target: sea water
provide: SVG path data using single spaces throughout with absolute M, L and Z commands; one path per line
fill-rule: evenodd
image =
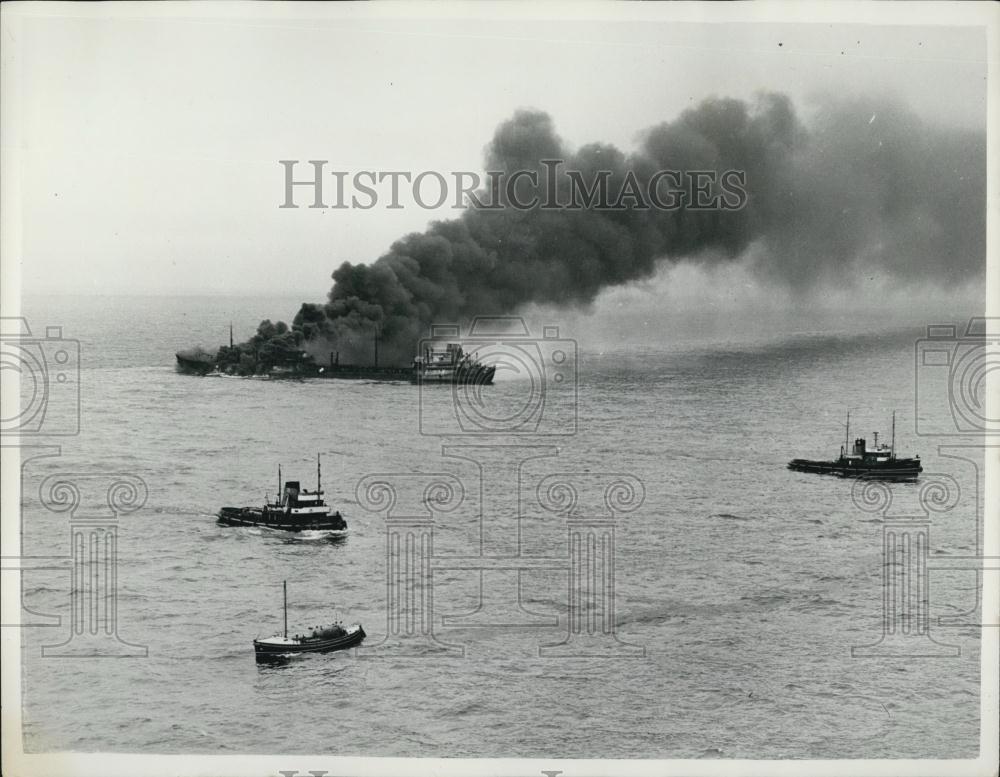
M 37 336 L 52 324 L 80 342 L 80 432 L 75 436 L 25 438 L 23 473 L 23 555 L 66 559 L 72 554 L 70 514 L 54 511 L 45 478 L 76 480 L 101 493 L 118 476 L 141 480 L 148 494 L 140 508 L 117 516 L 114 641 L 127 656 L 72 658 L 50 647 L 72 643 L 71 567 L 23 573 L 24 618 L 41 625 L 22 629 L 25 748 L 33 752 L 58 750 L 169 753 L 320 753 L 375 756 L 963 758 L 978 752 L 980 650 L 977 574 L 940 568 L 942 558 L 976 555 L 982 455 L 974 449 L 939 449 L 940 440 L 916 435 L 917 412 L 949 422 L 947 402 L 915 406 L 915 345 L 927 323 L 812 332 L 794 326 L 760 335 L 674 340 L 643 348 L 576 343 L 575 394 L 559 394 L 561 415 L 543 418 L 523 434 L 443 434 L 424 425 L 426 404 L 454 401 L 450 386 L 429 398 L 411 384 L 329 380 L 275 381 L 189 377 L 174 372 L 174 351 L 197 342 L 213 346 L 226 340 L 231 319 L 241 340 L 264 318 L 288 317 L 297 300 L 184 298 L 28 298 L 24 312 Z M 953 501 L 938 513 L 921 510 L 918 484 L 892 485 L 895 510 L 930 520 L 930 636 L 952 656 L 854 656 L 852 648 L 878 643 L 883 631 L 883 583 L 899 560 L 882 556 L 886 511 L 860 509 L 848 480 L 789 472 L 788 459 L 836 456 L 850 408 L 853 436 L 889 435 L 891 412 L 897 411 L 896 445 L 902 455 L 922 455 L 926 472 L 954 478 Z M 362 481 L 397 483 L 396 515 L 433 520 L 422 609 L 442 650 L 407 655 L 391 650 L 309 656 L 274 668 L 255 665 L 251 640 L 281 631 L 281 583 L 287 580 L 291 631 L 338 619 L 365 626 L 368 646 L 391 646 L 408 627 L 388 620 L 395 568 L 386 547 L 386 511 L 370 511 Z M 545 508 L 539 484 L 553 477 L 585 484 L 576 514 L 614 524 L 612 642 L 600 642 L 608 650 L 567 656 L 539 649 L 566 641 L 573 608 L 566 515 Z M 312 488 L 321 452 L 326 499 L 350 524 L 344 537 L 315 537 L 219 526 L 214 515 L 222 505 L 258 504 L 278 487 L 276 469 Z M 480 406 L 493 420 L 517 416 L 536 387 L 528 376 L 500 376 Z M 409 490 L 434 477 L 460 486 L 451 512 L 427 512 Z M 612 513 L 600 499 L 600 484 L 623 476 L 641 487 L 642 505 Z M 472 616 L 485 600 L 500 607 L 496 622 Z M 110 514 L 98 504 L 77 509 L 76 519 Z M 476 568 L 482 556 L 504 556 L 493 572 Z M 919 655 L 925 639 L 903 643 Z M 79 610 L 81 629 L 97 622 Z M 551 362 L 536 374 L 551 378 Z

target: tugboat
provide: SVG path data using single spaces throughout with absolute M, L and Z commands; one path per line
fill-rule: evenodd
M 332 514 L 323 499 L 323 491 L 321 487 L 321 474 L 320 455 L 317 453 L 317 489 L 311 492 L 301 488 L 299 481 L 286 481 L 281 493 L 281 467 L 278 468 L 279 500 L 272 503 L 266 497 L 264 507 L 222 507 L 218 514 L 218 523 L 231 526 L 259 526 L 295 532 L 307 530 L 324 531 L 341 531 L 347 528 L 346 522 L 338 510 Z
M 444 349 L 425 348 L 424 353 L 414 359 L 412 381 L 419 383 L 450 383 L 492 385 L 496 367 L 483 364 L 464 352 L 459 343 L 447 343 Z
M 339 622 L 320 627 L 315 627 L 306 634 L 299 634 L 289 637 L 288 632 L 287 605 L 287 581 L 283 581 L 284 630 L 282 634 L 253 641 L 256 661 L 261 662 L 281 661 L 296 655 L 306 653 L 324 653 L 349 648 L 358 644 L 367 636 L 359 623 L 346 627 Z
M 794 459 L 787 465 L 790 470 L 855 478 L 862 477 L 870 479 L 898 481 L 909 481 L 916 480 L 922 470 L 919 456 L 911 458 L 898 458 L 895 453 L 895 412 L 892 421 L 892 445 L 878 444 L 878 433 L 874 433 L 874 447 L 869 449 L 865 438 L 855 438 L 853 447 L 848 452 L 848 445 L 850 430 L 850 415 L 848 411 L 845 441 L 838 459 L 833 461 Z

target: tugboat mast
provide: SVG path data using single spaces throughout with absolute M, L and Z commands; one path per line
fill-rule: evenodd
M 847 456 L 850 452 L 850 412 L 848 409 L 847 414 L 847 418 L 845 436 L 845 444 L 843 452 L 843 455 Z
M 284 623 L 284 637 L 287 638 L 287 632 L 288 634 L 287 625 L 287 581 L 283 581 L 283 601 Z
M 321 494 L 321 469 L 320 460 L 321 454 L 317 452 L 317 494 Z
M 892 419 L 892 436 L 891 440 L 890 453 L 891 459 L 895 460 L 895 417 L 896 413 L 893 410 Z

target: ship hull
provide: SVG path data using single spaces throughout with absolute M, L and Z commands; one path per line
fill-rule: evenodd
M 471 369 L 445 370 L 435 370 L 431 369 L 414 371 L 411 381 L 421 384 L 453 384 L 492 385 L 495 372 L 495 366 L 479 366 Z
M 479 370 L 439 372 L 418 372 L 414 368 L 359 366 L 343 365 L 310 369 L 300 369 L 283 372 L 275 371 L 258 377 L 268 377 L 272 379 L 301 379 L 306 378 L 434 384 L 469 384 L 492 385 L 496 367 L 484 367 Z M 207 375 L 217 369 L 218 365 L 211 362 L 204 362 L 177 355 L 177 370 L 183 373 L 202 376 Z
M 866 463 L 849 460 L 824 461 L 818 460 L 794 459 L 787 465 L 790 470 L 817 474 L 832 475 L 844 478 L 862 478 L 892 481 L 909 481 L 916 480 L 922 471 L 922 467 L 918 459 L 900 459 L 878 463 Z
M 322 368 L 310 376 L 331 379 L 386 381 L 397 381 L 424 384 L 469 384 L 492 385 L 496 367 L 479 366 L 469 369 L 456 369 L 440 370 L 393 367 L 369 367 L 345 365 L 335 365 Z
M 305 531 L 341 531 L 347 528 L 346 522 L 339 513 L 321 515 L 311 514 L 299 515 L 248 507 L 223 507 L 218 514 L 218 522 L 223 525 L 249 527 L 263 527 L 292 532 Z
M 193 358 L 184 356 L 180 354 L 175 354 L 177 363 L 177 370 L 183 373 L 201 375 L 206 375 L 215 369 L 215 365 L 214 361 Z
M 407 382 L 413 380 L 413 369 L 402 367 L 384 367 L 345 365 L 334 365 L 318 369 L 310 376 L 312 377 L 352 380 L 393 381 Z
M 313 653 L 326 653 L 351 648 L 361 643 L 366 637 L 364 630 L 359 626 L 356 630 L 350 631 L 340 636 L 327 639 L 308 639 L 284 641 L 254 640 L 255 657 L 258 662 L 279 661 L 294 655 Z

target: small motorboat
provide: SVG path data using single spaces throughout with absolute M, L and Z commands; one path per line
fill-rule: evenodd
M 314 627 L 305 633 L 289 636 L 287 624 L 287 581 L 283 583 L 284 607 L 284 629 L 282 634 L 262 639 L 254 639 L 255 658 L 258 662 L 279 661 L 304 653 L 323 653 L 350 648 L 362 642 L 366 635 L 360 623 L 344 627 L 339 621 L 326 626 Z

